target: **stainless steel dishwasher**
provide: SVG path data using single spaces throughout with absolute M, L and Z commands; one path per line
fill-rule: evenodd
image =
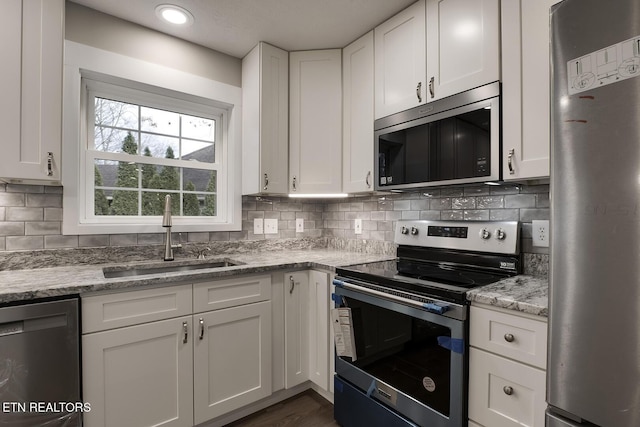
M 9 306 L 0 308 L 0 426 L 32 427 L 39 426 L 81 426 L 84 406 L 80 400 L 80 383 L 78 317 L 78 298 L 68 299 Z

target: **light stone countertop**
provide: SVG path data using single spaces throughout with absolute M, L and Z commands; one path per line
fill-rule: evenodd
M 229 254 L 219 257 L 214 256 L 201 261 L 190 260 L 166 262 L 160 261 L 91 265 L 79 265 L 19 270 L 0 271 L 0 303 L 30 300 L 40 298 L 90 293 L 100 291 L 133 289 L 142 287 L 167 285 L 179 282 L 200 281 L 243 274 L 255 274 L 277 270 L 314 268 L 332 271 L 337 267 L 361 263 L 395 259 L 390 255 L 338 251 L 330 249 L 305 249 Z M 209 263 L 216 260 L 225 260 L 239 264 L 235 266 L 115 278 L 106 279 L 103 274 L 102 267 L 119 268 L 151 267 L 200 263 Z
M 518 275 L 483 287 L 471 290 L 467 294 L 467 299 L 472 302 L 482 303 L 497 307 L 509 309 L 543 317 L 548 317 L 548 279 L 545 277 L 541 277 L 526 275 Z

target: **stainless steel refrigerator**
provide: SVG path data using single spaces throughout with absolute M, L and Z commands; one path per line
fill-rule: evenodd
M 583 426 L 640 427 L 640 0 L 565 0 L 551 8 L 552 88 L 551 267 L 550 284 L 549 348 L 547 378 L 547 427 Z

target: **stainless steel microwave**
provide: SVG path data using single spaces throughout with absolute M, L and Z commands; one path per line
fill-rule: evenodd
M 375 171 L 375 190 L 397 190 L 449 184 L 461 184 L 501 180 L 500 152 L 501 148 L 500 103 L 500 83 L 496 82 L 376 120 L 374 125 L 376 166 Z

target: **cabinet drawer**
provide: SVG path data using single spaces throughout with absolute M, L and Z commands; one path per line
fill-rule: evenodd
M 193 308 L 195 313 L 232 307 L 257 302 L 268 300 L 271 298 L 271 278 L 269 274 L 262 276 L 251 276 L 212 281 L 195 284 L 193 288 Z
M 472 306 L 470 317 L 470 345 L 544 369 L 546 368 L 547 335 L 547 326 L 545 322 L 492 310 Z
M 469 380 L 469 417 L 481 425 L 495 427 L 545 427 L 545 371 L 525 365 L 471 347 L 470 351 Z
M 169 287 L 130 291 L 94 296 L 82 297 L 81 301 L 82 307 L 82 330 L 83 334 L 171 318 L 191 314 L 192 310 L 192 285 L 182 285 Z

